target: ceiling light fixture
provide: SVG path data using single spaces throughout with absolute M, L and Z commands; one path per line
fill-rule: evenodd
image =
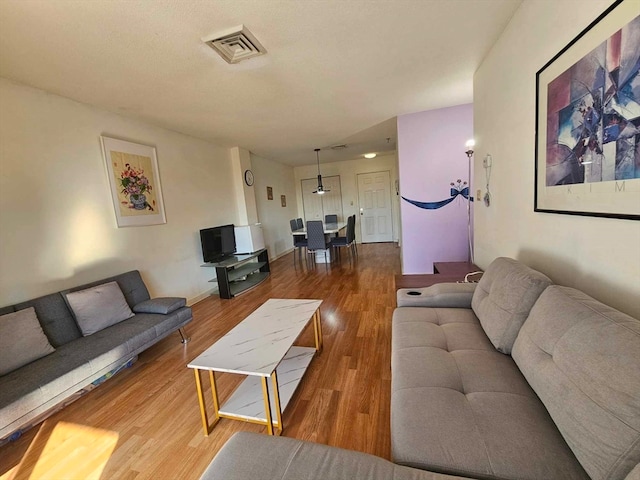
M 317 176 L 318 182 L 317 190 L 316 190 L 311 193 L 316 193 L 319 195 L 325 194 L 323 193 L 331 191 L 329 190 L 325 190 L 322 183 L 322 177 L 320 172 L 319 155 L 320 148 L 313 149 L 316 153 L 317 162 L 318 174 Z
M 378 155 L 375 153 L 366 153 L 368 154 L 364 154 L 364 157 L 368 159 L 371 159 L 376 157 Z

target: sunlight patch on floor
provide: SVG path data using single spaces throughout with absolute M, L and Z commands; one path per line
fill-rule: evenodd
M 62 478 L 66 480 L 78 479 L 87 480 L 99 480 L 102 473 L 117 444 L 119 436 L 116 432 L 63 422 L 58 422 L 49 433 L 50 428 L 42 428 L 31 444 L 19 465 L 1 477 L 0 480 L 40 480 L 58 480 Z

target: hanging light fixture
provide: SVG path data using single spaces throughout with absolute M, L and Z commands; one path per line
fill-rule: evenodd
M 325 194 L 323 193 L 331 191 L 329 190 L 325 190 L 322 183 L 322 177 L 320 173 L 319 158 L 319 153 L 318 153 L 321 149 L 317 148 L 313 150 L 316 152 L 317 163 L 318 173 L 317 177 L 318 183 L 317 190 L 316 190 L 311 193 L 316 193 L 320 195 Z

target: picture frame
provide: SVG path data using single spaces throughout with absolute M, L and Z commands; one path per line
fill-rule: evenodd
M 273 191 L 272 187 L 268 186 L 266 187 L 267 191 L 267 200 L 273 200 Z
M 117 227 L 142 226 L 165 224 L 166 220 L 156 152 L 155 147 L 135 143 L 105 136 L 101 136 L 101 142 L 115 215 Z
M 536 73 L 535 166 L 534 212 L 640 220 L 640 136 L 637 132 L 640 125 L 637 114 L 640 104 L 635 84 L 638 80 L 638 53 L 640 49 L 640 18 L 633 0 L 617 0 Z

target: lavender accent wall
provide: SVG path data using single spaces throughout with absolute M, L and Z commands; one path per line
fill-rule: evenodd
M 473 112 L 472 103 L 458 106 L 399 116 L 397 122 L 400 196 L 422 202 L 435 202 L 451 198 L 450 183 L 457 183 L 458 179 L 468 181 L 468 164 L 465 145 L 466 141 L 473 137 Z M 429 210 L 420 208 L 401 199 L 400 204 L 402 243 L 402 274 L 433 273 L 433 261 L 464 261 L 468 260 L 467 201 L 460 194 L 450 203 L 438 209 Z M 474 195 L 478 187 L 472 183 L 470 195 Z

